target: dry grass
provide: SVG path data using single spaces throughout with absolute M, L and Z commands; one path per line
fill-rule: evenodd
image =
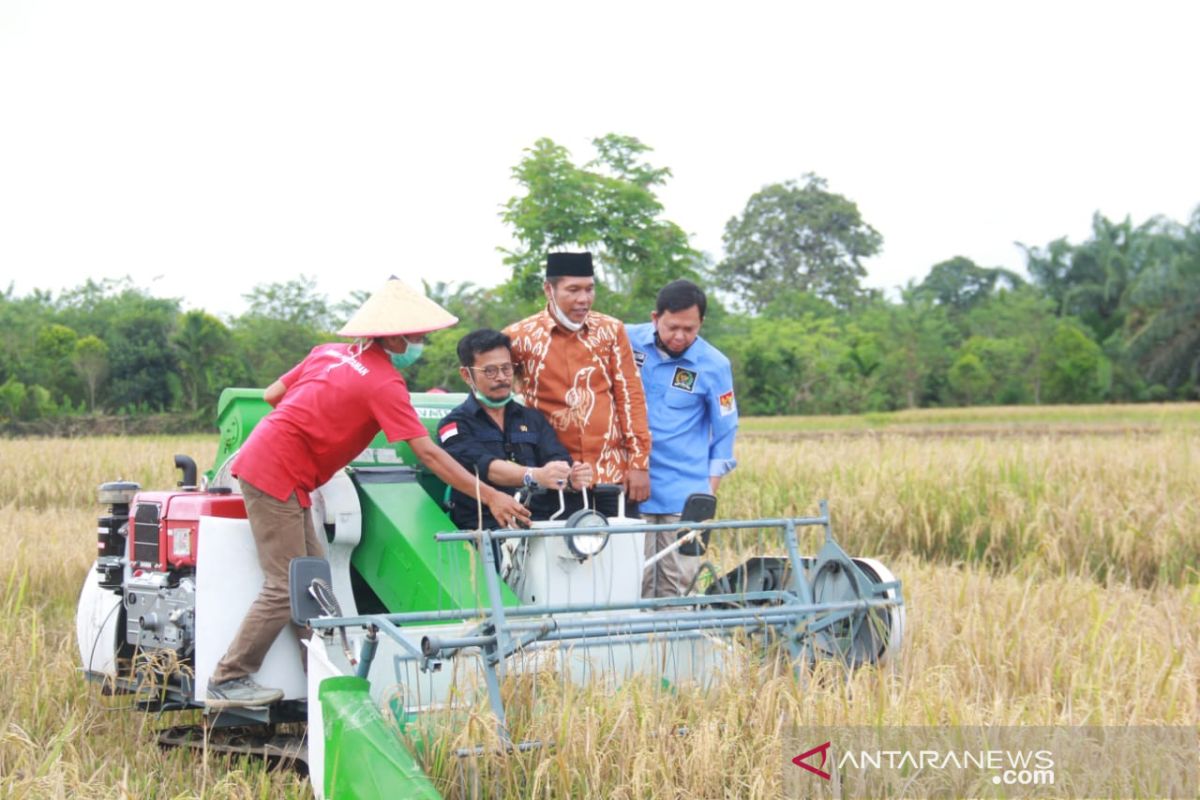
M 104 437 L 67 439 L 0 439 L 0 507 L 15 506 L 26 510 L 74 509 L 98 516 L 102 508 L 96 504 L 96 488 L 103 482 L 118 480 L 133 480 L 148 489 L 163 489 L 175 486 L 180 474 L 173 466 L 173 455 L 178 454 L 189 455 L 195 460 L 201 472 L 209 468 L 216 454 L 217 436 Z M 79 531 L 79 536 L 85 539 L 93 532 L 89 529 Z
M 837 535 L 850 552 L 897 554 L 884 559 L 904 581 L 909 625 L 905 654 L 890 670 L 859 672 L 847 683 L 827 674 L 800 686 L 788 670 L 748 654 L 720 689 L 703 695 L 646 681 L 612 692 L 600 687 L 576 688 L 552 680 L 511 685 L 515 737 L 555 743 L 552 747 L 507 757 L 454 758 L 453 748 L 490 741 L 492 724 L 483 712 L 458 729 L 440 730 L 423 755 L 434 780 L 451 796 L 560 797 L 778 797 L 781 736 L 787 724 L 1200 724 L 1200 540 L 1195 431 L 1177 430 L 1149 435 L 1002 438 L 836 438 L 817 443 L 748 438 L 738 449 L 742 465 L 723 488 L 722 516 L 811 513 L 819 497 L 829 497 Z M 187 452 L 204 468 L 215 450 L 214 438 L 0 441 L 0 586 L 0 797 L 308 797 L 307 782 L 288 773 L 266 774 L 259 764 L 156 748 L 154 729 L 175 722 L 129 711 L 127 698 L 104 698 L 78 675 L 73 615 L 79 585 L 95 554 L 95 485 L 120 476 L 157 488 L 173 484 L 172 453 Z
M 1034 576 L 1085 575 L 1101 581 L 1116 580 L 1143 586 L 1196 583 L 1200 574 L 1200 431 L 1177 431 L 1152 435 L 916 438 L 889 435 L 837 438 L 816 442 L 777 442 L 756 438 L 740 443 L 737 454 L 744 468 L 735 471 L 722 488 L 722 517 L 810 515 L 821 497 L 829 499 L 836 537 L 850 552 L 895 555 L 909 553 L 944 563 L 979 563 L 998 574 L 1015 573 Z
M 860 671 L 847 684 L 832 666 L 802 687 L 788 670 L 747 657 L 719 690 L 706 694 L 667 692 L 648 680 L 614 694 L 599 688 L 586 690 L 550 681 L 540 684 L 535 705 L 546 712 L 522 715 L 513 729 L 517 739 L 558 742 L 556 749 L 465 763 L 430 757 L 439 781 L 456 796 L 469 796 L 476 782 L 485 796 L 704 797 L 777 797 L 780 790 L 781 745 L 789 725 L 1009 725 L 1198 724 L 1200 717 L 1200 590 L 1103 587 L 1083 579 L 996 578 L 976 569 L 943 567 L 905 558 L 895 562 L 906 580 L 910 628 L 905 655 L 891 669 Z M 454 747 L 490 740 L 490 721 L 483 716 L 443 745 Z M 671 735 L 682 726 L 686 735 Z
M 1181 429 L 1200 429 L 1200 403 L 1103 405 L 980 406 L 965 408 L 929 408 L 863 414 L 763 417 L 743 419 L 740 433 L 751 436 L 772 433 L 792 435 L 867 432 L 902 432 L 964 434 L 1053 430 L 1062 433 L 1088 433 L 1134 429 L 1154 431 Z

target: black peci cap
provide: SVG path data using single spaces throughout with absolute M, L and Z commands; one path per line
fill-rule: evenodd
M 588 252 L 574 253 L 566 252 L 548 253 L 546 267 L 546 277 L 551 278 L 568 276 L 577 277 L 594 277 L 592 254 Z

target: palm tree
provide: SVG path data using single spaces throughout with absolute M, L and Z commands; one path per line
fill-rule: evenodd
M 193 310 L 182 316 L 178 330 L 172 338 L 172 343 L 177 353 L 182 384 L 192 411 L 198 410 L 201 395 L 209 390 L 209 375 L 214 358 L 229 349 L 231 337 L 227 329 L 220 320 L 200 310 Z
M 1126 349 L 1147 383 L 1160 384 L 1175 393 L 1187 386 L 1200 386 L 1200 208 L 1196 208 L 1187 227 L 1161 220 L 1156 221 L 1152 265 L 1140 273 L 1129 294 L 1130 309 L 1126 327 Z

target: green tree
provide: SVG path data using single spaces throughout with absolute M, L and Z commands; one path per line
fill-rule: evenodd
M 878 391 L 883 360 L 882 350 L 875 334 L 861 330 L 856 324 L 851 323 L 845 329 L 843 338 L 847 345 L 844 358 L 839 367 L 845 399 L 843 406 L 844 412 L 852 413 L 883 409 L 886 405 Z
M 0 421 L 9 422 L 17 420 L 21 418 L 25 406 L 27 393 L 25 385 L 14 377 L 9 377 L 0 387 Z
M 72 364 L 84 381 L 88 392 L 89 409 L 94 413 L 96 409 L 96 390 L 108 371 L 108 347 L 104 341 L 93 335 L 89 335 L 76 340 L 72 357 Z
M 232 321 L 232 334 L 241 358 L 246 366 L 246 377 L 257 386 L 267 386 L 301 360 L 318 344 L 335 339 L 328 331 L 333 318 L 326 296 L 317 291 L 313 278 L 302 275 L 288 282 L 259 285 L 243 296 L 248 302 L 248 311 Z
M 186 312 L 180 319 L 178 328 L 172 336 L 171 341 L 177 355 L 182 388 L 190 410 L 197 411 L 202 403 L 208 404 L 215 401 L 216 393 L 223 387 L 215 383 L 216 372 L 224 370 L 218 364 L 218 359 L 229 354 L 232 348 L 232 336 L 224 324 L 218 319 L 200 310 Z
M 242 296 L 248 305 L 247 315 L 267 318 L 320 331 L 328 330 L 331 322 L 331 310 L 326 296 L 318 291 L 313 277 L 302 274 L 287 282 L 276 282 L 256 285 L 251 291 Z
M 257 315 L 247 315 L 235 319 L 231 330 L 239 356 L 245 362 L 248 381 L 253 385 L 265 387 L 285 373 L 301 360 L 317 345 L 336 338 L 308 327 Z
M 49 391 L 45 387 L 35 384 L 27 385 L 13 378 L 9 378 L 4 384 L 0 385 L 0 421 L 7 422 L 18 421 L 33 421 L 54 415 L 57 409 Z
M 40 380 L 36 350 L 37 332 L 54 317 L 53 298 L 48 293 L 35 290 L 27 297 L 15 297 L 11 284 L 0 296 L 0 382 L 14 376 L 21 383 L 31 383 Z
M 930 404 L 938 399 L 938 382 L 945 379 L 955 344 L 956 334 L 947 317 L 946 309 L 910 285 L 901 294 L 901 303 L 877 302 L 864 312 L 861 324 L 875 331 L 882 347 L 881 383 L 886 387 L 893 406 L 911 408 Z
M 1122 351 L 1145 382 L 1162 388 L 1165 392 L 1179 396 L 1200 397 L 1200 251 L 1200 206 L 1193 213 L 1186 227 L 1164 220 L 1155 220 L 1151 226 L 1154 239 L 1152 264 L 1138 275 L 1128 294 L 1128 310 Z
M 841 413 L 846 410 L 847 394 L 845 365 L 850 362 L 849 348 L 835 319 L 810 316 L 795 320 L 759 317 L 731 319 L 718 337 L 713 337 L 713 342 L 732 362 L 740 412 L 749 415 Z
M 961 354 L 951 367 L 948 374 L 948 379 L 951 387 L 958 395 L 965 405 L 969 406 L 974 404 L 977 399 L 986 394 L 993 384 L 993 379 L 984 366 L 980 358 L 976 354 L 968 352 Z
M 81 286 L 63 293 L 53 305 L 58 322 L 71 328 L 82 337 L 96 336 L 108 346 L 108 380 L 104 397 L 96 397 L 96 404 L 129 411 L 146 410 L 162 411 L 172 409 L 180 393 L 176 359 L 169 340 L 179 313 L 179 299 L 153 297 L 126 278 L 116 280 L 88 281 Z
M 1013 289 L 1025 283 L 1021 278 L 1010 271 L 999 268 L 986 268 L 978 266 L 972 260 L 962 256 L 958 256 L 933 266 L 928 274 L 914 291 L 955 312 L 964 312 L 991 296 L 999 286 Z
M 112 331 L 108 340 L 110 369 L 109 400 L 114 408 L 162 411 L 172 408 L 175 395 L 174 387 L 178 385 L 177 360 L 169 341 L 178 307 L 174 301 L 164 301 L 154 298 L 143 298 L 141 302 L 124 310 L 112 323 Z
M 513 274 L 504 293 L 526 311 L 541 304 L 545 254 L 559 249 L 584 248 L 593 253 L 598 267 L 598 308 L 619 318 L 642 317 L 661 286 L 676 278 L 697 278 L 701 254 L 690 247 L 687 236 L 677 224 L 660 218 L 663 208 L 654 191 L 670 177 L 670 170 L 651 166 L 641 158 L 652 149 L 633 137 L 610 134 L 592 141 L 598 156 L 582 167 L 575 166 L 567 149 L 546 138 L 536 141 L 512 172 L 525 193 L 508 199 L 501 217 L 512 228 L 517 248 L 501 251 Z
M 1093 217 L 1091 238 L 1078 245 L 1072 245 L 1064 239 L 1055 240 L 1044 248 L 1032 248 L 1022 245 L 1026 255 L 1028 271 L 1035 281 L 1056 303 L 1058 316 L 1077 316 L 1102 343 L 1124 325 L 1126 291 L 1153 260 L 1152 233 L 1154 220 L 1135 227 L 1127 216 L 1121 223 L 1114 223 L 1097 212 Z
M 75 331 L 67 326 L 52 322 L 43 325 L 38 329 L 31 361 L 37 377 L 37 382 L 69 402 L 73 396 L 78 398 L 81 393 L 78 377 L 72 364 L 72 358 L 78 337 Z
M 22 416 L 23 420 L 32 421 L 54 416 L 58 410 L 58 405 L 54 402 L 51 392 L 41 385 L 35 384 L 28 386 Z
M 1023 337 L 1004 337 L 996 338 L 976 335 L 968 338 L 962 345 L 959 352 L 960 356 L 969 355 L 977 359 L 989 377 L 987 384 L 974 390 L 973 402 L 977 404 L 1020 404 L 1032 402 L 1037 388 L 1030 382 L 1028 365 L 1036 362 L 1027 339 Z
M 962 319 L 962 324 L 969 336 L 978 342 L 972 350 L 989 369 L 995 370 L 997 402 L 1042 402 L 1041 372 L 1038 367 L 1043 349 L 1057 326 L 1054 302 L 1035 287 L 1024 285 L 1012 291 L 1002 290 L 972 308 Z
M 715 267 L 721 287 L 737 295 L 753 311 L 763 311 L 780 298 L 799 293 L 812 294 L 847 309 L 864 295 L 859 281 L 867 274 L 861 261 L 879 252 L 883 237 L 863 220 L 855 202 L 827 190 L 825 180 L 809 173 L 803 186 L 793 181 L 770 185 L 751 197 L 742 214 L 728 221 L 723 237 L 726 258 Z
M 1038 365 L 1046 400 L 1058 403 L 1088 403 L 1100 400 L 1104 391 L 1105 361 L 1100 347 L 1085 334 L 1075 322 L 1064 320 L 1057 325 L 1053 335 L 1041 354 Z

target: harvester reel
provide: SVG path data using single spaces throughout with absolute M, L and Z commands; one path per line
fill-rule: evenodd
M 885 663 L 889 650 L 899 647 L 902 637 L 904 619 L 902 605 L 837 611 L 817 618 L 811 640 L 816 656 L 838 661 L 851 670 L 866 665 Z M 888 569 L 873 559 L 851 559 L 830 541 L 823 550 L 812 572 L 813 600 L 818 604 L 839 603 L 896 598 L 895 588 L 880 589 L 880 584 L 894 583 L 896 579 Z

